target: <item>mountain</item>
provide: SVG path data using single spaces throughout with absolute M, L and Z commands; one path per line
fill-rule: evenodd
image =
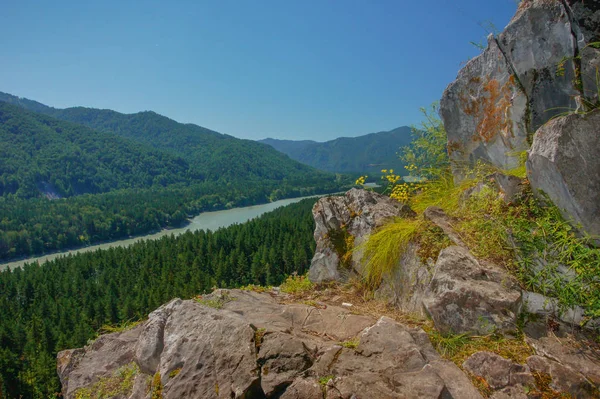
M 251 140 L 240 139 L 213 131 L 197 125 L 180 123 L 154 112 L 148 111 L 131 114 L 124 114 L 114 111 L 80 107 L 61 109 L 52 108 L 31 100 L 24 99 L 5 93 L 0 93 L 0 100 L 65 121 L 73 122 L 104 133 L 109 133 L 151 146 L 155 149 L 165 151 L 184 159 L 207 179 L 213 181 L 230 182 L 236 180 L 262 181 L 266 180 L 281 180 L 303 182 L 310 184 L 329 177 L 289 158 L 271 147 Z
M 277 150 L 302 163 L 324 171 L 343 173 L 378 173 L 383 169 L 392 169 L 401 170 L 404 165 L 399 159 L 397 153 L 401 147 L 409 144 L 411 140 L 411 129 L 405 126 L 389 131 L 369 134 L 353 138 L 343 137 L 325 142 L 282 140 L 268 138 L 259 141 L 271 146 Z
M 52 198 L 62 197 L 88 193 L 98 193 L 127 188 L 142 188 L 180 183 L 188 184 L 204 180 L 202 174 L 190 167 L 189 163 L 181 157 L 126 139 L 109 134 L 97 132 L 86 127 L 32 112 L 4 102 L 0 102 L 0 140 L 2 144 L 0 151 L 0 195 L 15 194 L 22 199 L 39 196 L 40 192 Z
M 297 162 L 267 145 L 222 134 L 191 124 L 182 124 L 152 112 L 143 112 L 127 115 L 113 111 L 84 108 L 55 109 L 36 102 L 0 93 L 0 255 L 0 260 L 64 250 L 182 225 L 189 216 L 205 211 L 252 205 L 289 197 L 296 197 L 340 191 L 344 183 L 341 178 Z

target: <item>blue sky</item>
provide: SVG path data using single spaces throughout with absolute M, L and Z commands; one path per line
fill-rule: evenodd
M 113 109 L 125 113 L 152 110 L 181 122 L 189 122 L 239 137 L 257 139 L 268 137 L 325 141 L 340 136 L 354 136 L 420 122 L 419 108 L 439 99 L 444 89 L 456 76 L 461 64 L 480 52 L 470 41 L 483 41 L 487 33 L 481 25 L 491 22 L 500 30 L 508 23 L 516 8 L 515 0 L 441 0 L 419 1 L 387 0 L 299 0 L 129 1 L 125 0 L 79 1 L 66 0 L 54 1 L 2 0 L 0 19 L 0 90 L 57 107 L 82 106 Z

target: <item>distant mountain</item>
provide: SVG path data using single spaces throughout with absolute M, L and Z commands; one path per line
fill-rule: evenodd
M 411 140 L 411 128 L 404 126 L 385 132 L 374 133 L 352 138 L 344 137 L 325 142 L 282 140 L 268 138 L 259 141 L 271 146 L 277 150 L 300 162 L 324 171 L 343 173 L 378 173 L 383 169 L 395 169 L 399 171 L 404 167 L 397 154 L 401 147 L 409 144 Z
M 55 109 L 36 102 L 0 93 L 0 260 L 83 246 L 182 225 L 189 217 L 203 211 L 226 209 L 237 206 L 245 206 L 285 198 L 341 191 L 349 185 L 341 177 L 315 169 L 293 160 L 267 145 L 222 134 L 191 124 L 182 124 L 152 112 L 143 112 L 127 115 L 113 111 L 84 108 Z
M 149 111 L 132 114 L 122 114 L 114 111 L 80 107 L 58 109 L 46 106 L 40 103 L 0 92 L 0 100 L 65 121 L 76 123 L 104 133 L 109 133 L 141 143 L 185 160 L 198 173 L 208 180 L 228 183 L 239 180 L 252 181 L 276 180 L 296 183 L 300 185 L 312 185 L 324 179 L 328 180 L 332 177 L 293 160 L 269 146 L 250 140 L 244 140 L 220 133 L 192 124 L 182 124 L 154 112 Z
M 83 126 L 59 120 L 49 116 L 32 112 L 11 104 L 0 102 L 0 196 L 13 193 L 22 198 L 36 197 L 42 193 L 51 198 L 57 198 L 81 194 L 107 192 L 115 189 L 132 188 L 163 187 L 171 184 L 182 183 L 188 184 L 203 180 L 202 174 L 192 168 L 185 159 L 127 139 L 104 133 L 100 133 Z

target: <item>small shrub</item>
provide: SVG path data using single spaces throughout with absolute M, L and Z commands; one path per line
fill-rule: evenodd
M 216 309 L 222 309 L 226 303 L 236 300 L 236 298 L 230 296 L 227 291 L 223 291 L 218 295 L 214 294 L 207 298 L 203 298 L 202 296 L 198 296 L 192 299 L 197 302 L 203 305 Z
M 89 387 L 78 389 L 75 393 L 75 399 L 87 399 L 106 398 L 118 396 L 128 396 L 131 392 L 136 375 L 139 373 L 139 369 L 135 362 L 117 369 L 112 376 L 104 377 Z
M 257 350 L 259 349 L 263 341 L 264 336 L 266 332 L 266 329 L 264 328 L 260 328 L 255 331 L 254 342 Z
M 354 338 L 346 341 L 340 342 L 340 345 L 345 348 L 351 349 L 355 349 L 358 347 L 359 343 L 359 338 L 357 337 Z
M 323 376 L 318 379 L 319 384 L 323 387 L 325 387 L 328 383 L 331 380 L 335 378 L 333 375 L 329 375 L 327 376 Z
M 314 284 L 309 280 L 307 276 L 294 274 L 288 277 L 283 284 L 281 284 L 280 290 L 285 293 L 298 295 L 306 293 L 314 289 Z
M 259 293 L 263 293 L 272 291 L 272 286 L 263 286 L 251 284 L 248 285 L 240 287 L 240 290 L 245 291 L 251 291 Z
M 163 387 L 159 371 L 154 376 L 152 380 L 151 389 L 151 399 L 163 399 L 163 393 L 162 395 Z
M 143 320 L 133 321 L 125 321 L 120 324 L 116 325 L 103 325 L 99 330 L 99 335 L 118 332 L 123 332 L 132 329 L 143 322 Z
M 177 368 L 173 370 L 169 373 L 169 379 L 175 378 L 181 371 L 183 369 L 179 368 Z

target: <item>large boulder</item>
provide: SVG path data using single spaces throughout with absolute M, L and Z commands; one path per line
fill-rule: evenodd
M 462 179 L 462 168 L 473 166 L 477 160 L 481 160 L 502 169 L 510 169 L 519 165 L 519 153 L 527 149 L 534 132 L 551 118 L 566 111 L 585 108 L 585 103 L 594 101 L 597 94 L 595 83 L 595 72 L 600 62 L 598 51 L 587 45 L 597 38 L 597 11 L 586 1 L 575 1 L 565 2 L 541 0 L 522 0 L 517 12 L 503 32 L 496 38 L 490 35 L 487 48 L 460 71 L 456 80 L 449 85 L 442 97 L 440 111 L 448 136 L 448 147 L 456 178 Z
M 433 271 L 433 276 L 427 290 L 423 295 L 422 302 L 426 311 L 431 317 L 437 329 L 444 333 L 470 333 L 487 334 L 495 332 L 508 332 L 516 330 L 516 318 L 521 305 L 521 293 L 514 281 L 501 269 L 491 264 L 482 264 L 463 247 L 451 246 L 441 251 Z
M 336 280 L 346 280 L 353 274 L 360 274 L 361 268 L 361 254 L 357 252 L 352 253 L 348 251 L 364 242 L 374 230 L 396 217 L 412 217 L 416 214 L 407 206 L 375 192 L 361 189 L 351 189 L 342 196 L 334 196 L 321 198 L 314 206 L 312 211 L 316 226 L 314 236 L 317 245 L 309 272 L 310 281 L 317 282 Z
M 59 370 L 65 399 L 75 398 L 91 391 L 99 397 L 140 399 L 154 397 L 160 393 L 164 399 L 175 398 L 289 398 L 400 398 L 413 397 L 437 399 L 442 398 L 482 398 L 469 379 L 454 363 L 442 359 L 429 342 L 426 333 L 419 329 L 409 328 L 389 318 L 383 317 L 379 319 L 353 314 L 347 309 L 331 306 L 314 307 L 306 305 L 277 303 L 276 294 L 220 290 L 205 298 L 204 303 L 176 300 L 156 310 L 146 322 L 130 331 L 101 336 L 96 342 L 82 349 L 59 352 Z M 140 367 L 132 369 L 136 379 L 124 381 L 123 367 L 136 364 Z M 110 387 L 108 392 L 97 391 L 101 387 Z M 354 339 L 355 345 L 342 344 Z
M 561 211 L 565 218 L 582 227 L 584 231 L 591 235 L 600 235 L 600 155 L 600 109 L 585 115 L 572 114 L 568 116 L 557 118 L 549 122 L 537 131 L 527 161 L 527 174 L 532 186 L 542 197 L 546 195 Z
M 448 137 L 448 151 L 453 162 L 455 175 L 461 178 L 463 168 L 472 167 L 478 159 L 505 169 L 517 167 L 519 160 L 516 153 L 527 149 L 527 126 L 529 122 L 527 110 L 528 99 L 515 76 L 512 68 L 500 48 L 495 38 L 491 36 L 488 39 L 488 46 L 482 54 L 468 62 L 466 66 L 459 72 L 457 79 L 448 86 L 443 95 L 440 105 L 440 112 Z

